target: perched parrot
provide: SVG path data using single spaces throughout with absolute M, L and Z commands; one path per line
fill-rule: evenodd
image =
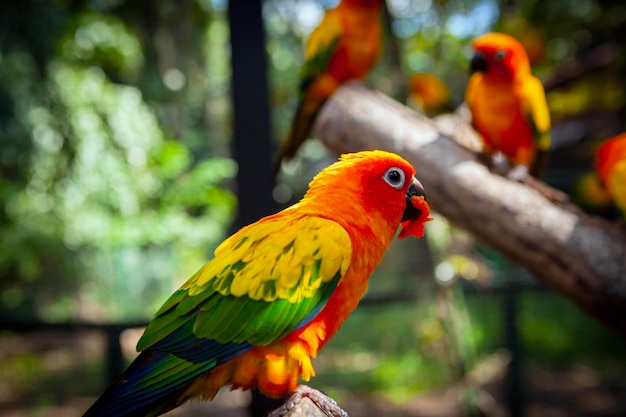
M 381 151 L 366 151 L 345 155 L 315 176 L 306 194 L 298 203 L 243 228 L 225 240 L 215 251 L 213 259 L 199 270 L 166 301 L 149 324 L 137 345 L 140 354 L 128 368 L 87 411 L 85 416 L 157 416 L 193 398 L 212 399 L 221 387 L 250 389 L 257 388 L 267 396 L 278 398 L 297 390 L 300 377 L 307 382 L 315 373 L 310 361 L 332 337 L 358 303 L 367 286 L 368 278 L 378 264 L 400 225 L 399 239 L 409 236 L 422 237 L 425 223 L 430 219 L 422 185 L 414 177 L 415 171 L 409 163 L 397 155 Z
M 432 74 L 426 73 L 415 73 L 410 76 L 408 84 L 409 95 L 409 99 L 427 115 L 436 115 L 450 110 L 450 94 L 448 88 L 441 79 Z
M 308 137 L 315 119 L 325 101 L 344 83 L 351 80 L 362 80 L 378 60 L 382 51 L 381 0 L 341 0 L 336 8 L 328 10 L 320 23 L 310 36 L 306 44 L 305 53 L 306 60 L 301 69 L 300 78 L 299 103 L 288 135 L 280 147 L 275 169 L 276 176 L 283 160 L 289 160 L 295 155 L 298 149 Z
M 601 181 L 614 203 L 626 219 L 626 133 L 622 133 L 602 142 L 596 151 L 595 168 Z
M 509 175 L 513 178 L 519 179 L 528 172 L 535 177 L 540 177 L 546 154 L 550 146 L 550 116 L 543 87 L 540 81 L 532 75 L 528 56 L 522 45 L 513 37 L 500 33 L 488 33 L 477 38 L 471 43 L 475 53 L 471 61 L 470 67 L 472 74 L 468 83 L 465 99 L 472 115 L 472 124 L 483 140 L 485 153 L 490 156 L 497 152 L 501 152 L 513 167 Z

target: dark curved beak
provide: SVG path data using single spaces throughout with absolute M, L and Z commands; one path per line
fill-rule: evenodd
M 480 72 L 484 73 L 488 71 L 488 65 L 486 57 L 483 52 L 476 52 L 471 59 L 470 64 L 470 73 Z
M 403 222 L 417 217 L 422 214 L 420 210 L 414 207 L 411 201 L 412 196 L 425 196 L 425 192 L 424 188 L 420 182 L 414 177 L 407 191 L 406 196 L 406 206 L 401 221 Z

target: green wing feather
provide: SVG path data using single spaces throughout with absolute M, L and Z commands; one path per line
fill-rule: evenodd
M 348 268 L 351 256 L 351 242 L 348 234 L 341 226 L 330 220 L 313 217 L 295 217 L 288 215 L 276 215 L 244 228 L 222 243 L 215 252 L 215 258 L 203 267 L 166 301 L 147 328 L 138 345 L 138 350 L 144 350 L 164 339 L 173 332 L 192 321 L 193 334 L 196 338 L 214 340 L 221 344 L 232 343 L 250 343 L 254 345 L 266 345 L 275 341 L 294 329 L 309 315 L 318 311 L 328 298 Z
M 329 66 L 329 64 L 338 47 L 341 37 L 344 33 L 341 14 L 337 9 L 331 9 L 326 12 L 320 24 L 316 27 L 307 40 L 306 51 L 306 59 L 300 70 L 300 99 L 303 99 L 305 93 L 308 86 L 314 78 L 323 73 Z
M 326 44 L 320 48 L 311 56 L 305 61 L 300 70 L 300 100 L 304 97 L 308 87 L 313 80 L 327 69 L 340 41 L 340 37 L 337 33 L 334 37 L 330 38 Z

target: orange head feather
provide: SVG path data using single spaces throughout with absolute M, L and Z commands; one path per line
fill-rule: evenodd
M 502 33 L 492 32 L 480 36 L 471 43 L 475 53 L 471 61 L 470 68 L 471 72 L 483 72 L 485 76 L 504 81 L 512 81 L 519 77 L 523 77 L 527 76 L 531 73 L 528 55 L 522 44 L 514 38 Z
M 416 197 L 424 197 L 424 190 L 421 184 L 414 178 L 415 170 L 407 161 L 397 155 L 382 151 L 364 151 L 356 153 L 342 155 L 339 161 L 323 170 L 311 181 L 308 191 L 298 206 L 303 210 L 313 210 L 328 218 L 335 220 L 349 231 L 356 230 L 382 238 L 386 242 L 390 241 L 401 221 L 404 233 L 403 237 L 410 234 L 420 238 L 424 230 L 413 226 L 416 222 L 420 224 L 430 219 L 428 205 L 422 199 Z

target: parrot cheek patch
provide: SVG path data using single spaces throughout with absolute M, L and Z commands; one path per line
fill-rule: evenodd
M 398 237 L 399 240 L 403 239 L 409 236 L 420 238 L 424 235 L 425 228 L 423 224 L 434 219 L 430 216 L 430 209 L 424 197 L 425 196 L 415 196 L 411 196 L 411 205 L 420 213 L 413 218 L 401 222 L 401 226 L 402 228 Z

